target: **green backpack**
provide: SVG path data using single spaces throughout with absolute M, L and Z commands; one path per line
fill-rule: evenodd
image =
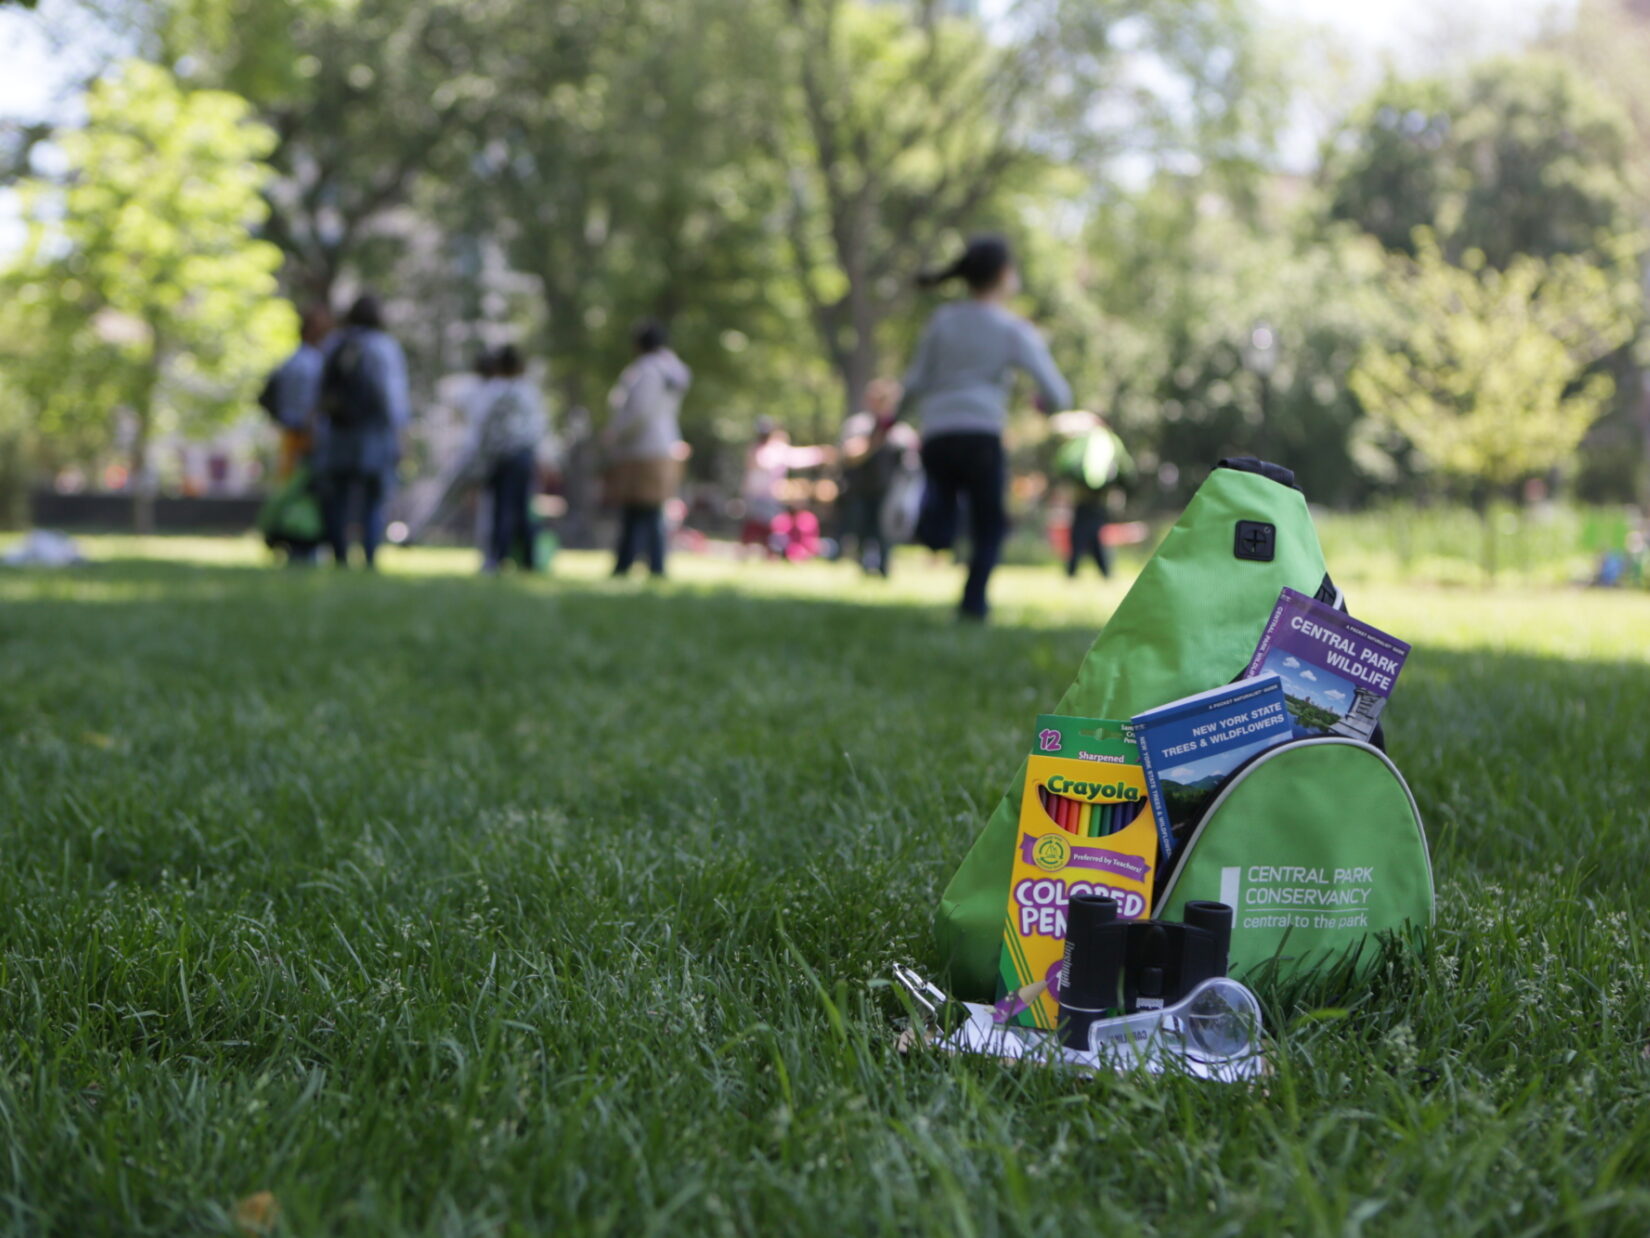
M 1288 972 L 1349 958 L 1373 961 L 1369 935 L 1431 924 L 1435 905 L 1431 865 L 1418 808 L 1401 774 L 1380 748 L 1357 740 L 1326 738 L 1299 740 L 1265 751 L 1231 776 L 1158 882 L 1153 916 L 1178 920 L 1190 900 L 1220 900 L 1235 908 L 1230 974 L 1240 978 L 1262 967 Z M 1284 586 L 1338 605 L 1305 500 L 1287 470 L 1249 460 L 1222 461 L 1205 481 L 1094 643 L 1054 714 L 1124 720 L 1154 706 L 1231 682 L 1243 673 Z M 940 955 L 954 993 L 965 1000 L 990 1001 L 995 995 L 1024 766 L 945 890 L 935 921 Z

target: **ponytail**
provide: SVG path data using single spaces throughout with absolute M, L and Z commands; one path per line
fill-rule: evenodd
M 922 271 L 916 276 L 916 284 L 919 289 L 931 290 L 962 276 L 963 259 L 959 257 L 948 266 L 941 268 L 934 268 Z
M 917 287 L 924 289 L 931 289 L 959 278 L 964 279 L 973 293 L 985 292 L 995 288 L 1013 262 L 1012 253 L 1006 240 L 999 235 L 985 234 L 970 238 L 963 253 L 946 267 L 924 271 L 917 276 Z

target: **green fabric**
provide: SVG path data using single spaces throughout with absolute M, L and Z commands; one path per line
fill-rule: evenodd
M 1315 594 L 1327 571 L 1303 494 L 1259 475 L 1218 468 L 1204 482 L 1086 655 L 1075 681 L 1051 712 L 1069 716 L 1126 719 L 1148 708 L 1229 682 L 1244 671 L 1283 586 Z M 955 994 L 966 1000 L 993 1001 L 1016 822 L 1025 769 L 1023 760 L 1009 788 L 944 892 L 935 920 L 941 965 Z M 1237 520 L 1264 521 L 1276 526 L 1275 557 L 1270 563 L 1236 559 L 1234 546 Z
M 532 557 L 534 571 L 547 572 L 551 569 L 555 557 L 559 549 L 559 537 L 553 531 L 541 527 L 535 532 L 532 548 L 533 552 Z
M 1324 740 L 1288 746 L 1262 758 L 1232 782 L 1193 838 L 1156 914 L 1179 920 L 1189 899 L 1230 902 L 1236 911 L 1229 973 L 1240 978 L 1262 966 L 1288 972 L 1342 958 L 1368 934 L 1431 924 L 1434 897 L 1432 877 L 1422 826 L 1407 788 L 1390 764 L 1375 750 L 1351 740 Z M 1365 949 L 1357 958 L 1360 969 L 1378 963 L 1379 952 Z
M 303 544 L 320 542 L 323 531 L 322 512 L 313 488 L 310 470 L 300 464 L 286 482 L 267 499 L 260 509 L 255 526 L 268 539 Z
M 1132 475 L 1134 468 L 1133 461 L 1121 439 L 1109 428 L 1102 427 L 1072 439 L 1062 445 L 1056 453 L 1053 470 L 1056 477 L 1076 483 L 1090 490 L 1099 491 L 1114 482 Z

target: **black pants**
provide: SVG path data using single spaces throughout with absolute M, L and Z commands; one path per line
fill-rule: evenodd
M 921 454 L 926 476 L 926 486 L 916 539 L 935 551 L 950 549 L 956 537 L 960 503 L 967 503 L 971 552 L 968 574 L 959 610 L 969 617 L 983 618 L 988 612 L 987 587 L 1008 528 L 1004 499 L 1006 458 L 999 435 L 971 433 L 938 436 L 923 443 Z
M 1105 510 L 1103 501 L 1096 499 L 1077 503 L 1074 508 L 1070 533 L 1070 551 L 1067 566 L 1068 576 L 1075 577 L 1084 554 L 1092 555 L 1103 576 L 1110 577 L 1109 553 L 1104 545 L 1102 535 L 1105 523 Z
M 622 510 L 617 554 L 613 575 L 626 575 L 638 557 L 645 557 L 653 576 L 663 576 L 665 572 L 665 533 L 662 505 L 625 504 Z
M 530 570 L 532 566 L 531 503 L 534 457 L 532 451 L 524 451 L 500 459 L 491 466 L 487 480 L 492 509 L 486 556 L 487 566 L 496 567 L 513 556 L 522 568 Z
M 381 471 L 342 470 L 325 473 L 320 482 L 327 539 L 331 547 L 335 564 L 347 567 L 351 518 L 359 511 L 360 535 L 366 566 L 372 567 L 383 530 L 383 508 L 386 486 L 385 474 Z
M 882 528 L 882 508 L 886 499 L 886 493 L 862 486 L 848 490 L 843 497 L 843 539 L 854 539 L 858 562 L 865 571 L 888 576 L 890 548 Z

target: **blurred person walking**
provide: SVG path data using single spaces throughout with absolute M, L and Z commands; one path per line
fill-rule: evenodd
M 363 295 L 354 303 L 328 349 L 320 385 L 315 464 L 325 502 L 327 535 L 337 567 L 348 567 L 351 528 L 357 524 L 365 565 L 372 569 L 383 532 L 383 512 L 401 450 L 401 435 L 411 417 L 406 361 L 401 347 L 386 331 L 381 307 L 375 296 Z
M 1026 372 L 1035 383 L 1045 412 L 1067 406 L 1071 393 L 1036 329 L 1004 304 L 1020 290 L 1011 249 L 1003 238 L 989 235 L 971 238 L 962 254 L 947 267 L 921 276 L 918 285 L 929 289 L 960 279 L 967 285 L 968 298 L 941 306 L 929 319 L 905 379 L 901 410 L 917 408 L 922 436 L 921 458 L 928 482 L 917 538 L 936 552 L 953 546 L 961 503 L 967 502 L 972 557 L 958 613 L 965 620 L 984 620 L 988 614 L 987 588 L 1008 528 L 1005 506 L 1006 462 L 1002 438 L 1014 371 Z
M 280 432 L 279 454 L 274 474 L 275 487 L 257 516 L 257 526 L 271 549 L 285 553 L 289 566 L 312 565 L 325 529 L 310 458 L 314 442 L 314 424 L 328 340 L 334 327 L 330 308 L 321 303 L 304 310 L 300 317 L 300 345 L 270 376 L 257 400 L 274 421 Z
M 612 576 L 626 576 L 638 558 L 644 558 L 653 577 L 665 575 L 666 545 L 664 507 L 676 494 L 684 451 L 679 424 L 680 405 L 692 379 L 691 371 L 668 346 L 668 331 L 656 320 L 644 320 L 633 331 L 634 360 L 622 372 L 608 399 L 613 416 L 604 437 L 611 463 L 607 477 L 607 499 L 620 507 L 620 528 Z
M 309 454 L 313 439 L 313 424 L 325 360 L 325 344 L 333 330 L 334 321 L 331 309 L 322 303 L 303 310 L 300 320 L 300 342 L 298 348 L 272 372 L 257 400 L 279 427 L 281 436 L 276 479 L 285 481 Z
M 1053 469 L 1054 480 L 1070 485 L 1073 507 L 1066 575 L 1075 579 L 1083 556 L 1092 556 L 1104 578 L 1111 575 L 1110 557 L 1103 536 L 1110 496 L 1119 488 L 1129 486 L 1135 475 L 1135 465 L 1124 443 L 1101 416 L 1083 409 L 1059 413 L 1051 420 L 1054 433 L 1064 440 L 1056 452 Z
M 888 577 L 892 547 L 886 525 L 885 510 L 896 480 L 908 471 L 917 445 L 914 433 L 895 419 L 901 393 L 899 383 L 889 379 L 877 379 L 867 385 L 863 410 L 846 419 L 841 438 L 842 488 L 841 503 L 843 539 L 853 539 L 858 560 L 863 571 Z
M 493 361 L 494 376 L 485 384 L 486 400 L 477 432 L 477 455 L 491 511 L 482 571 L 495 573 L 505 561 L 513 558 L 522 570 L 533 569 L 533 523 L 531 506 L 537 467 L 537 452 L 548 431 L 548 417 L 540 391 L 526 376 L 525 361 L 516 346 L 507 345 L 498 350 Z

